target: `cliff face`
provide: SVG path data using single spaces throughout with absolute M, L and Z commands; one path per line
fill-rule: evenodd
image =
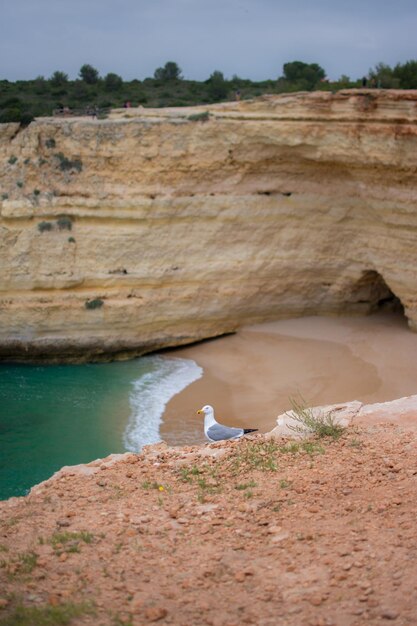
M 139 354 L 159 347 L 177 345 L 234 330 L 243 324 L 298 315 L 352 313 L 365 313 L 384 305 L 402 304 L 411 327 L 417 329 L 417 185 L 417 91 L 356 91 L 270 96 L 251 101 L 188 109 L 132 109 L 116 111 L 104 120 L 84 118 L 41 118 L 22 131 L 16 124 L 0 125 L 0 358 L 92 359 L 105 355 Z M 192 120 L 188 117 L 209 110 L 209 121 Z

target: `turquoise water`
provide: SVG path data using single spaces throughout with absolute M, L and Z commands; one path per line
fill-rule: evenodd
M 142 445 L 159 441 L 159 429 L 165 405 L 173 395 L 201 376 L 201 370 L 192 360 L 149 356 L 131 361 L 114 363 L 52 366 L 0 365 L 0 499 L 26 494 L 30 487 L 49 477 L 62 466 L 88 462 L 112 453 L 140 450 Z

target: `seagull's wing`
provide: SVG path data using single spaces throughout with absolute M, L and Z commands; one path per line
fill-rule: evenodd
M 239 437 L 244 434 L 244 429 L 240 428 L 227 427 L 219 424 L 215 424 L 206 431 L 207 438 L 213 441 L 217 441 L 231 439 Z

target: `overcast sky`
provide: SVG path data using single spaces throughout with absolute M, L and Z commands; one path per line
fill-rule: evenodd
M 228 79 L 235 75 L 256 81 L 281 76 L 283 63 L 295 60 L 320 63 L 330 79 L 337 79 L 343 74 L 359 79 L 380 61 L 391 65 L 417 58 L 417 0 L 1 0 L 0 43 L 0 79 L 29 79 L 41 75 L 48 77 L 57 69 L 65 72 L 75 80 L 82 64 L 91 63 L 102 76 L 113 71 L 126 79 L 153 77 L 154 70 L 169 60 L 177 61 L 187 79 L 204 80 L 215 70 L 221 70 Z

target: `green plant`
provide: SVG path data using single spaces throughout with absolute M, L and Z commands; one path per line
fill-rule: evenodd
M 302 451 L 303 449 L 308 455 L 313 456 L 319 454 L 324 454 L 325 450 L 321 445 L 316 442 L 312 441 L 306 441 L 301 444 Z
M 51 222 L 45 221 L 41 221 L 43 222 L 38 223 L 37 227 L 40 233 L 51 231 L 53 229 L 53 225 Z
M 7 200 L 9 197 L 10 196 L 6 193 L 3 193 L 2 196 L 2 200 Z
M 102 307 L 105 301 L 100 298 L 96 298 L 92 300 L 87 300 L 84 304 L 85 308 L 89 310 L 97 309 Z
M 17 181 L 16 185 L 18 186 L 16 187 L 22 188 L 23 186 L 23 182 L 21 181 Z
M 242 491 L 247 489 L 256 487 L 257 485 L 257 483 L 253 481 L 248 481 L 250 482 L 235 485 L 235 489 L 237 490 L 241 490 Z
M 72 230 L 72 220 L 70 216 L 63 215 L 58 217 L 57 222 L 57 223 L 59 230 Z
M 40 190 L 36 188 L 33 192 L 34 196 L 39 196 L 41 192 L 40 191 Z
M 68 242 L 71 243 L 76 243 L 76 242 L 75 238 L 71 236 L 72 237 L 68 237 Z
M 291 442 L 283 446 L 280 446 L 279 451 L 284 454 L 288 453 L 295 454 L 300 451 L 300 445 L 295 442 Z
M 38 554 L 31 552 L 20 554 L 18 558 L 19 562 L 19 571 L 22 573 L 31 573 L 36 566 L 38 557 Z
M 52 536 L 50 542 L 54 550 L 59 554 L 63 552 L 72 553 L 80 551 L 80 543 L 83 542 L 90 545 L 95 535 L 85 531 L 75 532 L 67 532 L 55 532 Z
M 45 142 L 45 146 L 50 149 L 55 148 L 56 146 L 56 142 L 54 138 L 47 138 Z
M 24 161 L 24 164 L 27 165 L 30 163 L 30 158 L 26 158 Z
M 82 604 L 66 603 L 55 606 L 25 606 L 21 604 L 15 607 L 11 613 L 0 619 L 0 626 L 65 626 L 71 622 L 71 620 L 84 614 L 94 612 L 90 604 Z
M 344 427 L 337 423 L 336 419 L 332 411 L 325 412 L 308 408 L 302 397 L 298 398 L 290 398 L 292 409 L 290 413 L 285 413 L 296 423 L 288 424 L 289 429 L 301 435 L 314 434 L 320 438 L 329 437 L 336 439 L 340 438 L 344 431 Z
M 82 172 L 82 163 L 81 159 L 77 159 L 71 160 L 64 156 L 63 152 L 60 152 L 55 155 L 59 162 L 59 166 L 62 171 L 66 171 L 75 170 L 78 172 Z
M 276 442 L 272 440 L 257 442 L 244 441 L 243 440 L 236 453 L 232 458 L 231 465 L 232 472 L 238 472 L 242 466 L 257 469 L 263 471 L 277 471 L 277 464 L 275 456 L 279 448 Z
M 193 468 L 185 468 L 187 467 L 180 468 L 180 479 L 184 482 L 191 482 L 193 481 L 193 477 L 200 475 L 202 473 L 200 469 L 196 466 L 191 467 Z
M 190 115 L 186 118 L 190 121 L 197 122 L 205 122 L 209 120 L 210 115 L 209 111 L 205 111 L 203 112 Z
M 160 485 L 158 482 L 154 481 L 152 482 L 148 481 L 144 481 L 141 486 L 142 486 L 142 488 L 146 490 L 153 489 L 161 491 L 163 491 L 165 490 L 164 486 Z
M 8 163 L 12 165 L 16 163 L 18 159 L 15 155 L 13 155 L 8 159 Z

